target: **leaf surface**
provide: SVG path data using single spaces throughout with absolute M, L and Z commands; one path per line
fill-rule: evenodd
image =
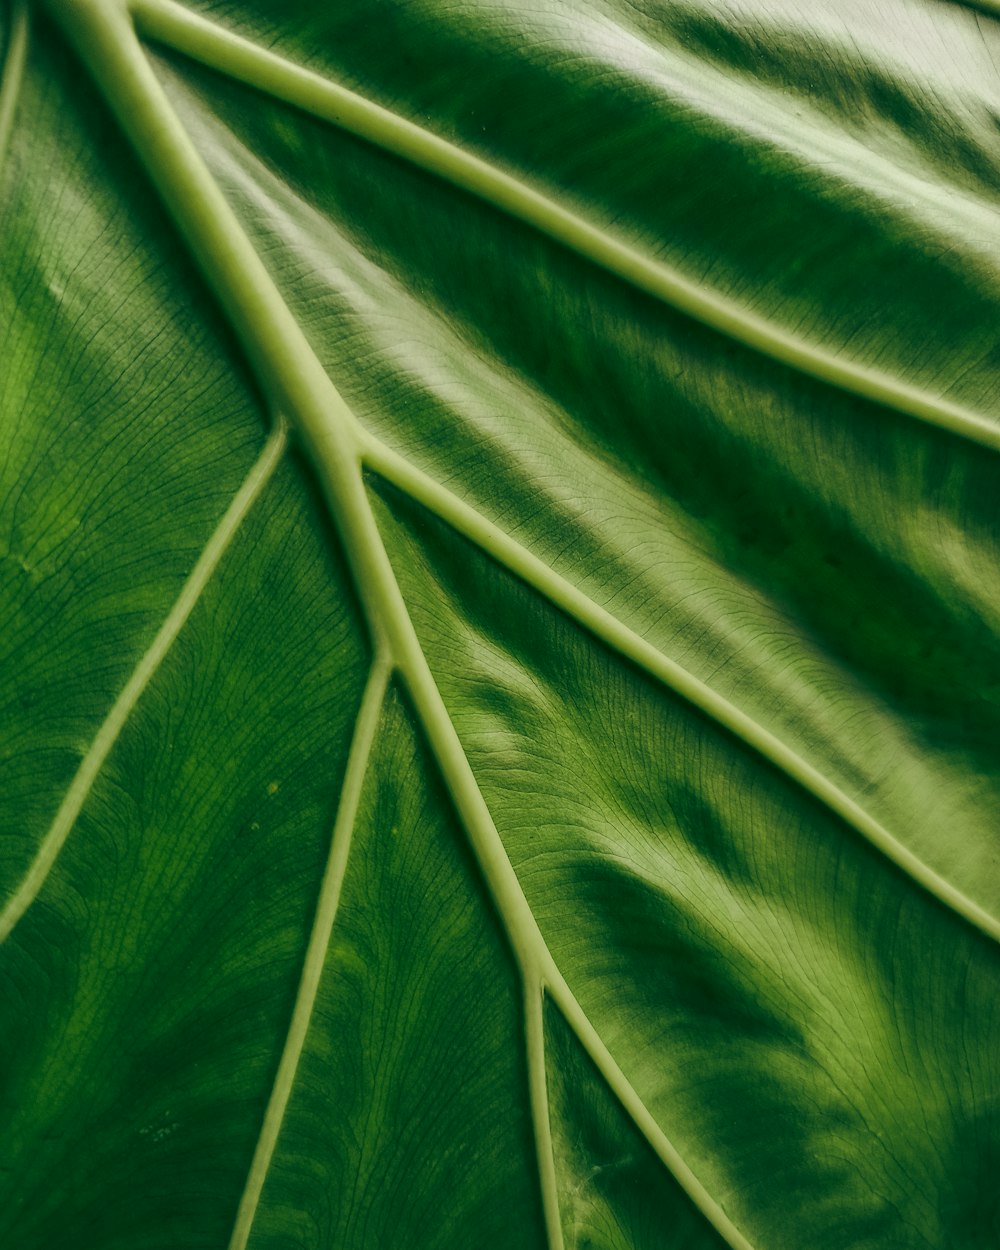
M 138 1250 L 216 1248 L 611 1250 L 973 1250 L 1000 1236 L 1000 985 L 997 317 L 999 27 L 990 12 L 935 0 L 714 3 L 209 2 L 53 0 L 4 9 L 0 270 L 4 338 L 0 476 L 0 1077 L 4 1245 Z

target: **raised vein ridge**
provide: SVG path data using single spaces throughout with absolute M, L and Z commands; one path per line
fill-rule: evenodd
M 987 417 L 886 374 L 827 352 L 649 256 L 576 214 L 523 181 L 366 98 L 214 24 L 170 0 L 131 0 L 130 8 L 143 34 L 201 63 L 347 131 L 443 179 L 524 222 L 639 289 L 747 347 L 826 384 L 930 424 L 995 451 L 1000 450 L 1000 426 Z
M 11 12 L 7 46 L 2 69 L 0 73 L 0 169 L 5 161 L 26 65 L 29 37 L 29 20 L 26 0 L 15 0 Z
M 0 913 L 0 943 L 6 939 L 40 892 L 126 722 L 187 621 L 233 539 L 272 476 L 285 449 L 287 438 L 284 420 L 277 423 L 261 453 L 204 548 L 164 622 L 109 711 L 84 756 L 56 814 L 22 882 Z

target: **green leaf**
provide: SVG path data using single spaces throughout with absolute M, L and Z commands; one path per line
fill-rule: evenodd
M 466 1250 L 982 1250 L 1000 1239 L 1000 596 L 997 385 L 1000 29 L 990 4 L 847 0 L 511 0 L 196 0 L 10 0 L 3 11 L 0 473 L 0 1241 L 14 1250 Z

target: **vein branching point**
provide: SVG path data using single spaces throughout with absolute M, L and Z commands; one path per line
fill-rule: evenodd
M 364 450 L 373 445 L 320 363 L 168 101 L 141 47 L 128 9 L 110 0 L 83 0 L 53 9 L 118 119 L 230 321 L 274 413 L 284 415 L 307 449 L 345 550 L 378 660 L 369 690 L 379 692 L 391 671 L 406 687 L 484 877 L 521 972 L 526 1004 L 525 1035 L 540 1184 L 548 1240 L 552 1250 L 561 1250 L 563 1242 L 547 1116 L 541 1005 L 543 993 L 550 994 L 621 1102 L 661 1159 L 734 1250 L 751 1250 L 750 1245 L 700 1183 L 644 1105 L 581 1008 L 551 956 L 515 874 L 424 655 L 372 512 L 363 478 Z M 329 933 L 327 921 L 311 947 L 281 1071 L 231 1243 L 231 1250 L 241 1250 L 247 1239 L 280 1121 L 308 1017 L 316 962 L 322 960 Z M 358 733 L 363 740 L 375 721 L 376 694 L 370 694 Z M 345 835 L 331 849 L 331 864 L 344 853 Z M 335 902 L 329 901 L 323 914 L 331 925 Z

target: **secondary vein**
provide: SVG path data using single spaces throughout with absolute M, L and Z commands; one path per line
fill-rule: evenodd
M 545 1058 L 544 1013 L 545 987 L 539 975 L 524 980 L 524 1010 L 526 1054 L 527 1058 L 530 1107 L 542 1203 L 549 1250 L 564 1250 L 564 1244 L 553 1143 Z
M 260 455 L 214 531 L 185 582 L 175 603 L 105 718 L 85 754 L 55 816 L 21 884 L 0 913 L 0 942 L 5 941 L 42 889 L 108 757 L 128 719 L 177 638 L 238 531 L 276 469 L 287 443 L 286 428 L 283 420 L 275 426 Z
M 364 783 L 392 667 L 387 655 L 376 655 L 364 693 L 354 731 L 328 857 L 291 1020 L 229 1244 L 227 1250 L 245 1250 L 289 1102 L 312 1017 L 336 917 Z
M 443 179 L 529 225 L 630 284 L 734 340 L 805 375 L 866 400 L 921 420 L 995 451 L 1000 451 L 1000 425 L 987 417 L 881 372 L 828 352 L 647 255 L 575 213 L 522 180 L 345 87 L 293 63 L 189 11 L 172 0 L 131 0 L 130 10 L 143 34 L 201 63 L 355 135 Z
M 484 516 L 376 438 L 367 435 L 363 460 L 368 467 L 434 514 L 547 599 L 587 631 L 706 715 L 818 800 L 937 899 L 993 941 L 1000 942 L 1000 921 L 956 888 L 894 837 L 885 827 L 827 777 L 777 737 L 622 622 Z
M 26 63 L 29 38 L 29 20 L 26 0 L 16 0 L 12 8 L 7 48 L 2 71 L 0 71 L 0 169 L 5 161 L 10 141 L 16 109 L 22 86 Z

